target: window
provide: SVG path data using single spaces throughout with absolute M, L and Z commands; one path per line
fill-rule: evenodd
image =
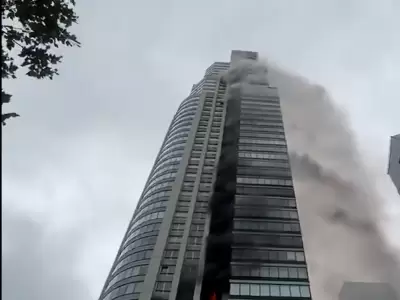
M 260 138 L 274 138 L 278 139 L 285 140 L 285 136 L 284 134 L 270 133 L 262 133 L 254 131 L 250 132 L 242 132 L 244 131 L 240 132 L 240 137 Z
M 260 285 L 258 284 L 251 284 L 250 287 L 250 295 L 253 296 L 260 296 Z
M 176 209 L 176 214 L 181 213 L 187 213 L 189 210 L 189 205 L 185 205 L 179 204 L 178 205 Z M 185 204 L 187 203 L 182 203 Z
M 288 186 L 292 186 L 293 184 L 292 180 L 288 179 L 276 179 L 266 178 L 246 177 L 238 177 L 237 179 L 237 183 L 251 184 L 256 185 L 275 185 Z
M 169 236 L 168 242 L 174 244 L 180 243 L 181 241 L 181 237 L 171 236 L 170 238 Z
M 286 142 L 283 140 L 264 139 L 256 139 L 244 138 L 240 138 L 239 141 L 239 143 L 249 144 L 253 144 L 270 145 L 286 145 Z
M 124 246 L 127 244 L 134 238 L 141 234 L 145 233 L 154 232 L 159 230 L 161 224 L 159 223 L 154 223 L 156 224 L 151 224 L 138 228 L 132 232 L 130 234 L 125 240 L 123 246 Z
M 132 223 L 131 224 L 131 230 L 132 232 L 134 227 L 135 228 L 142 224 L 143 223 L 150 220 L 157 219 L 162 219 L 164 216 L 164 212 L 156 212 L 154 213 L 148 214 L 139 218 Z
M 244 151 L 248 150 L 249 151 L 271 152 L 274 153 L 282 153 L 286 154 L 287 152 L 287 148 L 284 146 L 273 146 L 265 145 L 267 146 L 261 145 L 251 145 L 253 144 L 248 145 L 240 144 L 239 146 L 239 150 Z
M 302 269 L 298 269 L 298 277 L 301 279 L 307 279 L 308 277 L 307 269 L 305 268 L 300 268 Z
M 237 194 L 241 195 L 264 196 L 277 196 L 294 197 L 294 190 L 293 186 L 284 186 L 277 184 L 261 185 L 255 186 L 257 185 L 246 185 L 238 184 L 237 187 Z
M 289 163 L 285 161 L 264 160 L 259 160 L 243 159 L 239 159 L 238 165 L 240 166 L 249 167 L 255 166 L 260 167 L 270 167 L 287 168 L 289 167 Z
M 170 232 L 170 236 L 180 237 L 184 236 L 183 235 L 184 230 L 182 229 L 178 230 L 171 230 Z
M 178 256 L 178 251 L 174 250 L 166 250 L 164 253 L 164 257 L 168 259 L 175 258 L 179 257 Z
M 112 290 L 110 293 L 109 291 L 107 295 L 106 293 L 106 297 L 102 298 L 104 300 L 110 300 L 122 295 L 133 293 L 138 293 L 142 292 L 142 288 L 143 282 L 135 282 L 137 283 L 132 283 L 124 285 Z
M 146 259 L 150 258 L 152 254 L 152 251 L 150 250 L 146 250 L 144 251 L 140 251 L 127 256 L 117 264 L 114 268 L 112 272 L 112 274 L 115 274 L 118 269 L 127 264 L 132 262 Z
M 233 295 L 240 295 L 240 285 L 238 284 L 233 283 L 232 285 L 231 283 L 230 294 Z
M 180 212 L 176 212 L 175 215 L 175 217 L 179 217 L 177 218 L 182 217 L 186 217 L 186 213 Z
M 201 245 L 202 243 L 202 239 L 199 237 L 189 237 L 188 242 L 188 244 L 193 245 Z
M 157 236 L 152 236 L 150 237 L 140 238 L 129 244 L 123 249 L 119 256 L 120 257 L 127 253 L 128 252 L 135 249 L 136 247 L 143 246 L 154 245 L 156 242 Z
M 206 219 L 207 216 L 206 211 L 204 212 L 195 212 L 193 215 L 193 219 L 198 219 L 202 220 Z
M 268 153 L 250 152 L 239 152 L 238 155 L 240 158 L 244 158 L 263 159 L 274 159 L 287 160 L 288 158 L 287 154 L 272 153 Z
M 258 221 L 254 220 L 250 221 L 244 220 L 238 220 L 234 222 L 234 229 L 239 230 L 263 231 L 274 231 L 295 232 L 299 232 L 300 228 L 299 224 L 297 223 L 286 223 L 274 222 Z M 262 209 L 265 207 L 261 207 L 258 209 Z M 259 208 L 254 208 L 257 209 Z
M 155 290 L 158 292 L 169 292 L 171 289 L 171 282 L 156 282 L 156 285 Z
M 169 196 L 169 191 L 160 191 L 162 192 L 155 193 L 151 195 L 147 196 L 149 197 L 144 197 L 140 200 L 138 204 L 137 209 L 139 209 L 145 205 L 147 203 L 153 200 L 159 199 L 160 201 L 163 200 L 167 200 Z M 165 199 L 162 199 L 163 198 Z
M 188 259 L 198 259 L 200 256 L 200 251 L 187 251 L 185 257 Z
M 271 250 L 263 250 L 241 249 L 233 249 L 232 255 L 235 260 L 240 260 L 255 259 L 264 261 L 275 262 L 291 262 L 295 263 L 297 262 L 304 263 L 304 253 L 300 251 L 285 251 L 281 250 L 277 251 Z M 268 277 L 279 277 L 279 270 L 263 269 L 264 267 L 261 270 L 264 274 L 269 273 Z M 301 279 L 307 278 L 307 271 L 303 269 L 300 269 L 297 276 Z M 248 269 L 240 269 L 240 272 L 244 272 L 248 272 Z M 239 273 L 243 276 L 246 276 L 241 273 Z
M 301 295 L 300 289 L 299 286 L 292 286 L 288 287 L 290 288 L 290 293 L 292 297 L 300 297 Z
M 147 270 L 147 266 L 143 266 L 136 266 L 132 268 L 130 268 L 119 273 L 109 282 L 106 288 L 106 290 L 116 283 L 124 279 L 135 276 L 142 275 L 146 274 Z
M 135 215 L 136 215 L 133 221 L 134 222 L 143 215 L 143 214 L 152 210 L 155 210 L 159 208 L 165 208 L 166 206 L 166 201 L 159 201 L 146 205 L 148 206 L 144 206 L 144 205 L 139 209 L 135 211 Z
M 279 285 L 270 285 L 270 295 L 273 296 L 280 296 L 280 294 Z
M 172 230 L 183 231 L 185 227 L 185 224 L 177 223 L 173 223 L 171 227 Z
M 193 224 L 191 227 L 191 231 L 196 232 L 203 232 L 204 228 L 204 225 L 197 224 Z
M 268 296 L 277 297 L 290 297 L 311 298 L 309 285 L 301 285 L 277 284 L 273 284 L 251 283 L 252 284 L 244 283 L 231 283 L 230 290 L 230 295 L 241 296 L 260 296 L 264 297 Z
M 300 252 L 297 252 L 296 255 L 296 261 L 305 261 L 305 258 L 304 253 Z
M 165 275 L 173 275 L 175 272 L 175 266 L 169 265 L 164 265 L 162 266 L 161 266 L 160 270 L 160 274 Z
M 310 290 L 308 286 L 300 286 L 300 293 L 302 297 L 310 297 Z
M 250 295 L 250 285 L 248 284 L 240 284 L 240 295 Z
M 261 296 L 270 296 L 270 290 L 268 285 L 261 285 L 261 290 L 260 288 L 261 294 Z

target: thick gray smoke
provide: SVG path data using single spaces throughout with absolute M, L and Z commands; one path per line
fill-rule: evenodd
M 225 77 L 231 88 L 227 100 L 231 101 L 236 99 L 235 95 L 249 83 L 266 84 L 266 69 L 268 69 L 268 79 L 271 85 L 277 87 L 280 96 L 294 182 L 302 228 L 313 296 L 313 300 L 337 300 L 344 281 L 389 282 L 397 289 L 400 282 L 400 268 L 393 251 L 384 240 L 379 224 L 382 199 L 375 188 L 373 176 L 365 171 L 352 134 L 344 113 L 337 108 L 325 90 L 320 86 L 312 84 L 303 78 L 284 71 L 274 66 L 267 66 L 259 62 L 243 61 L 232 67 Z M 230 188 L 223 188 L 224 193 L 219 193 L 217 184 L 210 208 L 224 213 L 220 215 L 222 219 L 230 220 L 231 209 L 221 207 L 223 203 L 229 207 L 233 203 L 222 196 Z M 232 167 L 233 161 L 228 159 L 219 166 L 223 170 Z M 230 185 L 228 181 L 222 180 L 219 187 Z M 230 225 L 224 227 L 228 237 L 231 229 Z M 234 133 L 226 142 L 231 143 L 237 133 Z M 238 120 L 227 120 L 228 125 Z M 222 151 L 229 156 L 232 151 Z M 229 244 L 230 238 L 222 240 Z
M 293 175 L 307 257 L 314 300 L 337 300 L 338 294 L 344 281 L 362 281 L 391 282 L 397 289 L 400 282 L 400 269 L 393 250 L 385 243 L 379 223 L 381 206 L 383 202 L 374 185 L 374 177 L 365 171 L 357 149 L 354 137 L 349 127 L 344 113 L 337 108 L 325 90 L 320 86 L 311 84 L 305 79 L 281 70 L 274 66 L 268 66 L 268 78 L 271 85 L 277 87 L 279 92 Z

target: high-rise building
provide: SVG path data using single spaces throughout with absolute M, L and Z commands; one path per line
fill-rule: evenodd
M 397 189 L 400 195 L 400 134 L 398 134 L 391 137 L 390 148 L 389 160 L 388 173 Z
M 101 294 L 100 300 L 155 299 L 183 300 L 196 299 L 311 299 L 307 268 L 281 113 L 278 91 L 267 83 L 265 70 L 245 61 L 258 61 L 257 52 L 232 51 L 230 62 L 216 62 L 207 69 L 203 79 L 192 87 L 190 95 L 183 101 L 173 119 L 139 201 Z

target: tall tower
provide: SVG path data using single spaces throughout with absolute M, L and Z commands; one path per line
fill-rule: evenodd
M 153 300 L 158 299 L 180 300 L 197 299 L 257 299 L 311 299 L 307 270 L 295 197 L 290 169 L 278 94 L 276 89 L 268 85 L 264 68 L 257 66 L 258 55 L 254 52 L 232 51 L 230 63 L 216 62 L 207 69 L 204 78 L 192 88 L 190 95 L 183 101 L 173 119 L 139 201 L 99 300 L 125 299 Z

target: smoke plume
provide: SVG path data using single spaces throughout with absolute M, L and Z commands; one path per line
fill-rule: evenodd
M 271 85 L 277 87 L 279 92 L 295 187 L 313 295 L 314 300 L 337 300 L 339 292 L 344 281 L 389 282 L 397 289 L 400 282 L 400 268 L 393 251 L 385 241 L 379 224 L 380 211 L 383 201 L 374 185 L 374 178 L 372 174 L 368 174 L 361 161 L 354 137 L 346 119 L 346 115 L 336 107 L 326 91 L 320 86 L 312 84 L 303 78 L 286 72 L 275 66 L 268 66 L 268 77 Z
M 374 176 L 367 172 L 360 157 L 353 134 L 347 122 L 346 115 L 336 106 L 323 87 L 310 83 L 305 79 L 282 70 L 278 67 L 252 61 L 243 61 L 234 65 L 224 77 L 228 85 L 228 110 L 215 187 L 210 204 L 211 216 L 211 223 L 207 249 L 205 272 L 203 280 L 203 291 L 211 291 L 204 288 L 219 285 L 221 294 L 226 291 L 226 280 L 229 276 L 229 268 L 230 248 L 232 240 L 233 199 L 235 180 L 231 174 L 236 174 L 238 126 L 239 116 L 237 110 L 240 100 L 240 92 L 247 88 L 248 83 L 267 84 L 266 69 L 271 86 L 277 87 L 280 97 L 300 218 L 313 296 L 313 300 L 337 300 L 344 281 L 389 282 L 397 289 L 400 281 L 400 269 L 394 253 L 383 237 L 380 225 L 382 199 L 374 185 Z

